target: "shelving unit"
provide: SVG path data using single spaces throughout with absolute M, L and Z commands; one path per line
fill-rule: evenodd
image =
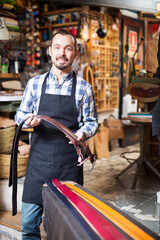
M 78 13 L 82 11 L 82 8 L 72 8 L 68 9 L 63 9 L 54 11 L 50 11 L 41 13 L 41 16 L 44 17 L 48 17 L 56 15 L 60 15 L 70 13 Z M 78 26 L 79 22 L 77 21 L 69 21 L 71 22 L 60 23 L 50 24 L 45 26 L 41 26 L 40 29 L 40 30 L 52 28 L 56 28 L 65 27 L 63 28 L 67 27 Z
M 38 5 L 35 5 L 29 0 L 26 9 L 27 9 L 26 16 L 26 23 L 27 25 L 26 30 L 27 48 L 27 58 L 26 65 L 29 67 L 30 71 L 36 71 L 39 69 L 40 65 L 40 54 L 41 56 L 40 49 L 40 40 L 39 23 L 40 19 L 39 18 L 39 10 Z
M 118 23 L 113 23 L 113 19 L 110 19 L 111 25 L 108 25 L 108 18 L 107 14 L 102 14 L 95 12 L 91 13 L 99 17 L 102 23 L 103 27 L 107 30 L 107 34 L 105 38 L 101 39 L 95 34 L 99 26 L 98 20 L 90 20 L 90 29 L 91 49 L 91 60 L 93 68 L 95 83 L 97 86 L 96 100 L 98 112 L 105 111 L 110 111 L 115 109 L 113 108 L 118 108 L 119 92 L 119 28 Z M 114 30 L 112 25 L 114 24 L 115 28 Z

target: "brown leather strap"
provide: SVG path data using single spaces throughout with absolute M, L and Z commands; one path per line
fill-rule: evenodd
M 78 155 L 79 155 L 79 160 L 80 160 L 77 165 L 77 166 L 81 166 L 85 161 L 90 160 L 92 164 L 92 166 L 91 170 L 93 169 L 95 162 L 95 158 L 93 154 L 91 152 L 89 148 L 85 143 L 81 141 L 77 141 L 77 136 L 69 129 L 65 126 L 59 122 L 47 116 L 41 115 L 34 115 L 34 117 L 36 117 L 46 121 L 53 125 L 63 132 L 70 141 L 72 141 L 76 150 Z M 20 123 L 16 130 L 12 146 L 11 156 L 10 165 L 9 185 L 10 188 L 13 184 L 12 195 L 12 214 L 13 216 L 16 215 L 17 211 L 17 160 L 18 144 L 20 135 L 20 131 L 23 125 L 27 119 L 26 119 Z
M 78 141 L 77 140 L 77 136 L 69 129 L 65 126 L 59 122 L 47 116 L 41 115 L 35 115 L 35 117 L 39 118 L 48 122 L 55 126 L 63 132 L 70 141 L 72 141 L 77 151 L 77 154 L 80 156 L 81 160 L 78 166 L 81 166 L 85 161 L 89 159 L 91 161 L 92 165 L 92 169 L 93 169 L 95 161 L 95 157 L 94 156 L 91 152 L 89 148 L 85 143 L 86 142 Z

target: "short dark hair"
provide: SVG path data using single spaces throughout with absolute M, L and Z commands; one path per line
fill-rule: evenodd
M 75 48 L 76 51 L 77 49 L 77 41 L 75 36 L 70 32 L 64 29 L 61 29 L 59 30 L 55 33 L 54 33 L 52 37 L 51 44 L 52 44 L 54 37 L 58 34 L 65 35 L 69 35 L 73 37 Z

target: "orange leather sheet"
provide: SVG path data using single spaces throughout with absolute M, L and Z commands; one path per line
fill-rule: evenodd
M 105 203 L 98 198 L 89 193 L 85 191 L 82 187 L 80 189 L 77 185 L 70 183 L 65 183 L 66 187 L 67 186 L 75 193 L 83 199 L 92 206 L 98 211 L 102 214 L 110 221 L 128 235 L 135 240 L 145 239 L 149 240 L 158 239 L 160 238 L 155 234 L 147 229 L 137 222 L 129 217 L 117 208 L 111 204 Z

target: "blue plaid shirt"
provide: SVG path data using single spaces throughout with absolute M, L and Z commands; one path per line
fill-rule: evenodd
M 77 119 L 79 123 L 79 127 L 84 133 L 86 139 L 92 137 L 96 132 L 98 128 L 98 120 L 97 113 L 93 91 L 92 86 L 87 82 L 78 76 L 77 77 L 77 81 L 75 97 L 76 101 L 77 113 Z M 17 112 L 15 116 L 15 120 L 18 125 L 26 118 L 26 114 L 31 113 L 38 114 L 39 105 L 40 101 L 42 85 L 44 81 L 45 77 L 47 73 L 34 77 L 29 80 L 25 89 L 22 101 L 20 106 L 17 110 Z M 63 80 L 61 84 L 58 83 L 57 77 L 51 70 L 46 83 L 46 89 L 45 93 L 51 94 L 62 95 L 71 95 L 71 91 L 73 76 L 72 70 L 70 73 L 63 77 Z M 81 123 L 82 115 L 83 117 L 83 123 Z

